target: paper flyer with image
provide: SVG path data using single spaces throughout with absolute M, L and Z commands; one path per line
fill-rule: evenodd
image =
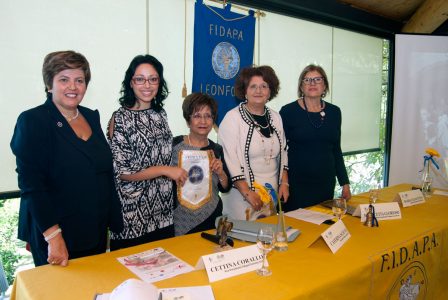
M 155 248 L 153 249 L 132 255 L 116 258 L 121 263 L 145 282 L 155 282 L 179 275 L 180 274 L 191 272 L 194 268 L 162 248 Z

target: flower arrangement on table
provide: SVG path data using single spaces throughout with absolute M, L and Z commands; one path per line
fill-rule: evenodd
M 431 162 L 439 171 L 439 167 L 434 157 L 440 157 L 440 153 L 436 150 L 432 148 L 426 148 L 425 152 L 428 154 L 423 156 L 424 159 L 423 168 L 420 172 L 422 172 L 422 191 L 424 195 L 428 195 L 430 191 L 432 182 L 432 178 L 430 174 L 430 168 Z
M 257 182 L 254 182 L 253 185 L 260 198 L 264 205 L 268 204 L 274 199 L 272 199 L 268 189 Z
M 258 182 L 253 182 L 253 187 L 256 193 L 260 196 L 260 200 L 262 201 L 262 206 L 260 210 L 255 210 L 251 207 L 245 208 L 246 221 L 253 220 L 266 217 L 277 214 L 276 207 L 279 201 L 277 192 L 275 190 L 272 185 L 268 183 L 262 184 Z

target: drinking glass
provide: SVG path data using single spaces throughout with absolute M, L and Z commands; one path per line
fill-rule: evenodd
M 261 227 L 258 232 L 257 237 L 257 246 L 262 254 L 263 256 L 263 260 L 262 267 L 256 271 L 258 275 L 264 276 L 268 276 L 272 274 L 271 270 L 268 267 L 267 255 L 272 249 L 275 241 L 273 228 L 271 227 L 265 226 L 267 227 Z
M 371 189 L 369 192 L 370 204 L 375 204 L 379 197 L 379 189 Z
M 341 220 L 342 216 L 346 213 L 347 209 L 346 200 L 343 198 L 335 198 L 337 199 L 333 199 L 332 208 L 332 209 L 334 216 L 338 218 L 338 220 Z

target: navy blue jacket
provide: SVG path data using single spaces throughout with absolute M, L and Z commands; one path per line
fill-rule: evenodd
M 80 141 L 68 123 L 49 97 L 44 104 L 24 112 L 18 118 L 11 144 L 11 148 L 16 157 L 18 180 L 21 196 L 19 219 L 19 238 L 28 242 L 31 234 L 41 234 L 50 227 L 57 224 L 61 227 L 68 251 L 78 251 L 95 247 L 98 243 L 98 237 L 106 233 L 108 227 L 117 232 L 121 231 L 123 226 L 120 205 L 116 192 L 113 177 L 112 156 L 101 128 L 98 111 L 93 111 L 87 108 L 79 106 L 79 111 L 88 122 L 92 130 L 92 135 L 96 135 L 107 147 L 107 155 L 110 155 L 110 188 L 108 188 L 109 183 L 100 185 L 108 187 L 99 190 L 94 162 L 92 157 L 80 145 Z

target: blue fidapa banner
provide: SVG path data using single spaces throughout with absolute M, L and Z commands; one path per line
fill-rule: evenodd
M 252 65 L 253 61 L 253 55 L 255 31 L 255 19 L 253 11 L 249 11 L 249 15 L 243 15 L 236 13 L 230 11 L 231 5 L 229 4 L 223 9 L 210 6 L 203 4 L 201 0 L 197 0 L 195 5 L 194 44 L 193 67 L 193 80 L 192 91 L 205 93 L 213 97 L 218 103 L 218 126 L 228 110 L 236 106 L 239 102 L 234 96 L 234 81 L 241 68 Z

